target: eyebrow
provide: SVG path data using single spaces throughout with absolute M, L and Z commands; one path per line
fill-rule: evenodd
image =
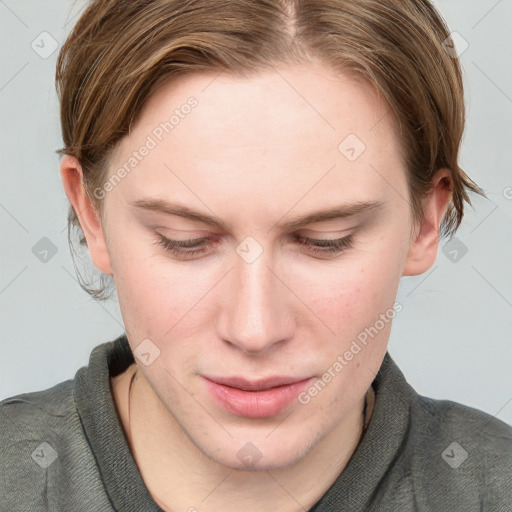
M 280 227 L 289 230 L 295 230 L 312 223 L 345 218 L 372 211 L 379 210 L 384 206 L 384 202 L 380 201 L 359 201 L 357 202 L 344 204 L 304 215 L 285 223 L 278 223 Z M 146 198 L 131 202 L 130 205 L 136 208 L 165 214 L 177 216 L 191 220 L 200 222 L 224 231 L 230 231 L 230 226 L 218 218 L 195 211 L 183 205 L 171 203 L 161 199 Z

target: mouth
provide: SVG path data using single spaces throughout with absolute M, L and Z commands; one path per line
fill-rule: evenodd
M 208 391 L 216 403 L 225 410 L 235 415 L 250 418 L 265 418 L 275 416 L 284 410 L 296 399 L 298 394 L 304 389 L 313 378 L 277 376 L 260 380 L 250 381 L 241 377 L 203 377 Z

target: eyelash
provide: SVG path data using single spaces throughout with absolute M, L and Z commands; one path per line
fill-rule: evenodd
M 331 255 L 341 253 L 353 247 L 353 234 L 345 237 L 331 240 L 329 239 L 312 239 L 296 235 L 295 238 L 298 243 L 315 253 Z M 208 250 L 207 247 L 201 247 L 198 249 L 193 249 L 190 245 L 187 249 L 187 243 L 197 247 L 201 242 L 208 241 L 207 237 L 185 240 L 181 241 L 171 240 L 156 232 L 157 239 L 155 243 L 161 246 L 166 250 L 178 256 L 194 256 L 202 254 Z

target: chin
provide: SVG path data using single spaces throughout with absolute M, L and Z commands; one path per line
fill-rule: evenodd
M 321 431 L 312 439 L 293 438 L 283 430 L 280 436 L 275 432 L 269 437 L 268 433 L 251 436 L 250 434 L 234 437 L 227 442 L 219 442 L 215 451 L 210 450 L 213 443 L 200 445 L 192 439 L 195 445 L 206 457 L 215 462 L 230 469 L 238 471 L 255 472 L 282 470 L 294 465 L 301 461 L 327 434 Z

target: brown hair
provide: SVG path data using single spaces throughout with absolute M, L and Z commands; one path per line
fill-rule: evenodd
M 146 102 L 159 85 L 181 74 L 215 70 L 244 75 L 281 63 L 299 63 L 314 58 L 366 80 L 385 98 L 397 119 L 407 168 L 412 212 L 415 221 L 421 221 L 423 201 L 431 188 L 433 174 L 441 167 L 450 168 L 453 185 L 453 198 L 441 226 L 443 235 L 453 235 L 462 221 L 464 201 L 471 203 L 467 191 L 486 195 L 458 166 L 458 153 L 463 133 L 465 116 L 462 77 L 459 63 L 443 46 L 450 38 L 448 29 L 441 16 L 428 0 L 93 0 L 84 11 L 61 49 L 57 62 L 56 83 L 61 109 L 61 121 L 64 146 L 58 153 L 75 156 L 82 166 L 87 193 L 100 215 L 103 203 L 92 193 L 108 179 L 108 158 L 120 139 L 129 132 Z M 93 289 L 82 279 L 80 285 L 96 299 L 107 298 L 103 273 L 101 287 Z M 70 207 L 68 218 L 68 233 L 72 255 L 71 228 L 81 231 L 76 212 Z M 87 244 L 82 231 L 79 244 Z

